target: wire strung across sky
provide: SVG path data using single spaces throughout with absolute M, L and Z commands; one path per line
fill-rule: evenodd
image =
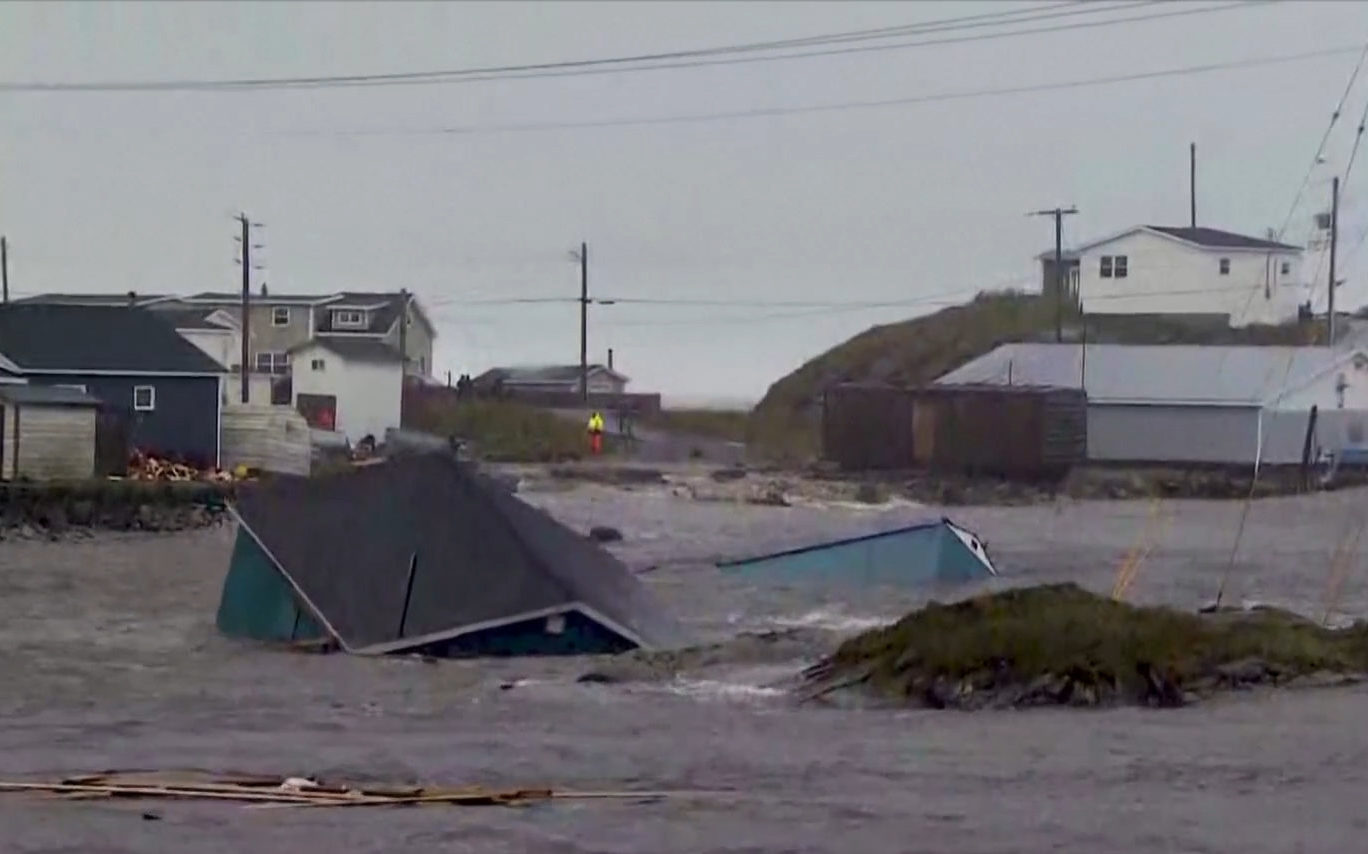
M 471 82 L 574 76 L 780 61 L 875 51 L 897 50 L 1035 35 L 1273 5 L 1283 0 L 1245 0 L 1205 6 L 1182 4 L 1182 8 L 1127 16 L 939 38 L 884 44 L 865 44 L 795 52 L 749 55 L 763 51 L 892 38 L 988 27 L 1007 27 L 1053 18 L 1110 13 L 1136 7 L 1177 5 L 1154 0 L 1120 3 L 1072 2 L 1034 8 L 818 36 L 653 54 L 527 64 L 374 74 L 321 75 L 298 77 L 65 82 L 44 81 L 0 82 L 0 92 L 95 92 L 248 91 Z
M 1344 45 L 1324 49 L 1138 72 L 1035 84 L 920 94 L 894 98 L 833 102 L 821 104 L 601 120 L 517 123 L 402 129 L 343 129 L 282 132 L 279 136 L 409 136 L 493 134 L 666 125 L 776 117 L 865 109 L 874 109 L 1085 88 L 1172 77 L 1179 77 L 1232 70 L 1299 62 L 1338 56 L 1360 51 L 1359 45 Z

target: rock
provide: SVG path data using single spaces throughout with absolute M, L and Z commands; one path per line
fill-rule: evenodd
M 608 526 L 594 526 L 589 530 L 588 537 L 597 542 L 614 542 L 621 541 L 623 537 L 622 533 L 616 528 Z
M 48 507 L 39 514 L 38 521 L 40 525 L 47 529 L 50 533 L 59 534 L 66 530 L 69 526 L 66 512 L 62 506 L 54 504 Z
M 616 684 L 622 680 L 617 677 L 607 673 L 596 671 L 590 671 L 579 676 L 576 680 L 577 683 L 588 684 Z
M 748 473 L 744 466 L 736 466 L 723 469 L 714 470 L 710 474 L 711 479 L 716 482 L 724 482 L 740 480 L 746 477 Z
M 748 496 L 746 500 L 748 504 L 762 506 L 783 507 L 787 507 L 791 506 L 784 493 L 778 486 L 771 486 L 760 494 Z
M 1268 679 L 1272 672 L 1266 662 L 1257 658 L 1248 658 L 1221 665 L 1216 668 L 1217 675 L 1228 684 L 1235 685 L 1255 684 L 1260 683 Z

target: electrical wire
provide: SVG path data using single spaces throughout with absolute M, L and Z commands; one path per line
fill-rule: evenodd
M 875 109 L 1075 89 L 1298 62 L 1337 56 L 1361 50 L 1355 45 L 1213 63 L 1047 83 L 933 93 L 893 98 L 781 107 L 601 120 L 558 122 L 541 122 L 401 129 L 343 129 L 282 132 L 277 136 L 342 136 L 346 137 L 391 136 L 472 135 L 669 125 L 779 117 L 863 109 Z
M 1118 11 L 1135 6 L 1160 5 L 1156 0 L 1142 0 L 1104 8 L 1092 3 L 1071 3 L 1072 10 L 1044 13 L 1034 10 L 997 14 L 1004 17 L 1014 14 L 1016 19 L 974 23 L 963 18 L 869 31 L 829 35 L 796 40 L 600 59 L 428 71 L 295 77 L 71 82 L 0 82 L 0 92 L 105 92 L 246 91 L 469 82 L 575 76 L 765 62 L 984 41 L 1203 14 L 1276 4 L 1284 0 L 1240 0 L 1223 4 L 1088 21 L 937 39 L 758 56 L 720 56 L 716 54 L 771 50 L 787 44 L 815 45 L 849 40 L 880 38 L 992 26 L 1009 26 L 1051 18 Z

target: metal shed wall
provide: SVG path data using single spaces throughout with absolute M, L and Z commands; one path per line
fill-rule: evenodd
M 1222 406 L 1176 406 L 1093 404 L 1088 408 L 1088 451 L 1090 460 L 1101 462 L 1219 463 L 1253 463 L 1259 432 L 1259 408 Z

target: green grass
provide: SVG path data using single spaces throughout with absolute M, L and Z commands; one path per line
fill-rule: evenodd
M 881 693 L 902 698 L 913 696 L 930 681 L 972 679 L 976 674 L 993 673 L 1000 683 L 1024 684 L 1044 675 L 1085 672 L 1097 684 L 1108 684 L 1132 695 L 1143 692 L 1146 669 L 1152 669 L 1180 688 L 1211 675 L 1219 666 L 1256 658 L 1291 676 L 1317 672 L 1368 673 L 1368 627 L 1360 624 L 1345 630 L 1329 630 L 1296 615 L 1274 609 L 1205 615 L 1158 607 L 1136 607 L 1088 592 L 1072 584 L 1013 589 L 948 605 L 933 604 L 905 616 L 895 624 L 857 636 L 838 648 L 831 660 L 837 671 L 867 669 L 869 684 Z
M 741 442 L 746 440 L 750 416 L 748 412 L 738 410 L 679 409 L 667 409 L 647 419 L 645 425 L 657 429 L 702 438 Z
M 578 459 L 588 452 L 586 435 L 581 425 L 541 409 L 514 402 L 502 401 L 470 401 L 443 405 L 433 405 L 418 413 L 411 426 L 416 429 L 444 436 L 455 436 L 473 442 L 475 453 L 484 459 L 509 462 L 544 462 Z
M 750 416 L 746 434 L 753 451 L 771 457 L 805 459 L 816 457 L 819 447 L 821 392 L 829 385 L 846 381 L 874 381 L 910 385 L 923 385 L 1002 344 L 1021 341 L 1054 340 L 1055 305 L 1035 294 L 984 292 L 967 304 L 946 308 L 933 314 L 872 328 L 818 356 L 772 385 Z M 1322 326 L 1311 324 L 1241 328 L 1197 328 L 1172 318 L 1118 316 L 1089 316 L 1086 329 L 1087 340 L 1094 343 L 1288 344 L 1314 343 Z M 1082 332 L 1079 316 L 1072 314 L 1063 319 L 1070 340 L 1079 340 Z

